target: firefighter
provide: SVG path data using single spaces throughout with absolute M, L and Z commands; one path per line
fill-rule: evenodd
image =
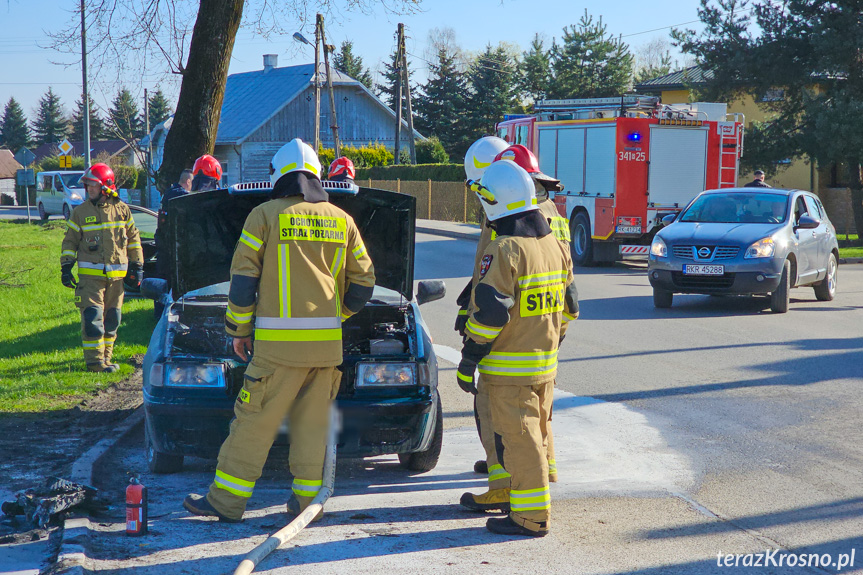
M 75 289 L 75 302 L 81 313 L 83 353 L 87 371 L 113 373 L 120 367 L 112 362 L 113 348 L 120 323 L 124 291 L 123 278 L 127 276 L 130 283 L 139 287 L 143 278 L 143 255 L 139 232 L 134 223 L 129 206 L 118 198 L 113 170 L 105 163 L 95 163 L 80 177 L 89 200 L 74 208 L 67 223 L 68 227 L 61 248 L 61 280 L 64 286 Z M 75 279 L 72 269 L 77 261 L 79 278 Z
M 567 219 L 560 215 L 553 201 L 550 200 L 549 193 L 561 191 L 562 187 L 559 180 L 546 175 L 539 169 L 536 157 L 529 149 L 522 145 L 511 145 L 496 155 L 494 161 L 507 160 L 512 161 L 527 171 L 534 183 L 534 190 L 539 211 L 547 220 L 555 237 L 564 244 L 565 250 L 569 250 L 570 235 Z M 499 465 L 489 424 L 490 417 L 488 396 L 483 393 L 475 398 L 475 413 L 479 435 L 486 454 L 486 460 L 474 462 L 474 472 L 488 474 L 491 467 L 493 472 L 489 479 L 490 491 L 509 488 L 509 477 Z M 549 482 L 557 482 L 558 478 L 550 413 L 549 419 L 542 422 L 542 433 L 549 469 Z M 480 261 L 486 247 L 490 241 L 496 237 L 495 232 L 486 226 L 488 232 L 479 243 L 476 254 L 474 272 L 469 288 L 475 286 L 478 280 Z M 488 504 L 498 504 L 502 502 L 476 502 L 468 498 L 466 502 L 469 507 L 476 510 L 489 510 Z M 466 314 L 469 295 L 463 309 Z
M 247 361 L 255 333 L 254 355 L 244 374 L 244 385 L 237 398 L 229 436 L 221 447 L 215 477 L 206 496 L 191 494 L 184 501 L 184 507 L 195 515 L 214 516 L 229 522 L 239 522 L 285 415 L 290 420 L 290 470 L 294 477 L 288 511 L 295 516 L 307 507 L 321 488 L 330 404 L 338 392 L 341 374 L 336 368 L 342 361 L 342 321 L 361 310 L 374 291 L 374 268 L 352 217 L 330 203 L 319 178 L 322 166 L 311 147 L 298 138 L 281 147 L 271 161 L 271 200 L 253 209 L 247 218 L 232 260 L 228 308 L 225 323 L 237 356 Z
M 470 181 L 470 187 L 477 193 L 489 221 L 497 236 L 485 249 L 481 259 L 478 283 L 472 292 L 463 350 L 457 373 L 458 384 L 465 391 L 476 394 L 475 371 L 479 371 L 479 388 L 487 387 L 495 446 L 502 469 L 509 474 L 511 487 L 498 494 L 487 493 L 486 497 L 505 495 L 507 500 L 497 508 L 510 512 L 507 517 L 488 519 L 486 528 L 495 533 L 541 537 L 549 533 L 550 499 L 547 462 L 541 431 L 542 422 L 547 420 L 551 405 L 559 345 L 568 322 L 578 314 L 578 301 L 573 278 L 570 254 L 563 244 L 555 238 L 547 221 L 537 208 L 533 182 L 525 170 L 513 162 L 501 161 L 491 165 L 484 174 L 481 183 Z M 461 499 L 483 500 L 483 496 L 466 493 Z
M 355 175 L 355 168 L 353 163 L 347 156 L 343 156 L 336 159 L 330 164 L 328 172 L 328 180 L 336 182 L 346 182 L 352 184 L 354 183 Z
M 217 159 L 210 155 L 205 154 L 196 160 L 193 167 L 193 177 L 192 181 L 191 192 L 196 192 L 213 190 L 218 188 L 223 174 L 221 165 Z

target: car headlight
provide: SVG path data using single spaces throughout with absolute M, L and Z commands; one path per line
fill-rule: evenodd
M 169 363 L 164 365 L 164 374 L 160 368 L 158 376 L 155 372 L 158 366 L 153 366 L 150 377 L 150 384 L 156 386 L 162 385 L 170 387 L 199 387 L 216 388 L 225 387 L 225 366 L 221 363 L 198 364 L 190 363 Z
M 413 363 L 359 363 L 357 366 L 357 376 L 356 383 L 357 387 L 390 386 L 407 386 L 416 384 L 416 365 Z
M 752 244 L 747 250 L 745 254 L 745 258 L 764 258 L 773 257 L 775 250 L 775 244 L 772 237 L 766 237 Z
M 77 201 L 82 199 L 82 198 L 79 194 L 75 193 L 71 193 L 70 195 L 70 199 L 73 200 Z
M 652 242 L 650 250 L 651 254 L 657 257 L 667 257 L 667 246 L 662 238 L 655 236 Z

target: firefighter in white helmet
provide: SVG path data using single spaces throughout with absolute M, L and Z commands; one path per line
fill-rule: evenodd
M 557 368 L 557 350 L 568 320 L 578 313 L 577 293 L 574 288 L 570 253 L 554 236 L 548 223 L 537 208 L 533 182 L 525 170 L 513 162 L 501 161 L 493 164 L 486 170 L 480 182 L 468 182 L 479 198 L 489 221 L 497 236 L 485 249 L 481 259 L 478 282 L 472 293 L 461 361 L 458 367 L 457 380 L 463 390 L 476 394 L 475 371 L 479 371 L 479 387 L 487 387 L 495 443 L 502 467 L 510 476 L 511 488 L 502 490 L 508 501 L 498 508 L 509 512 L 508 517 L 488 519 L 487 528 L 498 534 L 543 536 L 549 532 L 550 506 L 548 467 L 540 429 L 551 407 L 553 384 Z M 484 497 L 466 493 L 461 497 L 480 500 Z
M 253 209 L 247 218 L 232 260 L 228 308 L 225 320 L 227 334 L 233 337 L 234 352 L 247 361 L 255 334 L 254 355 L 244 374 L 244 385 L 237 399 L 229 436 L 221 447 L 215 476 L 207 497 L 191 494 L 184 501 L 184 507 L 194 514 L 219 517 L 221 521 L 239 522 L 281 424 L 287 415 L 291 434 L 290 469 L 294 478 L 287 513 L 296 515 L 306 508 L 321 489 L 329 410 L 338 390 L 342 374 L 335 368 L 342 363 L 342 321 L 361 310 L 372 294 L 375 280 L 372 262 L 352 216 L 330 203 L 320 180 L 321 164 L 309 145 L 296 138 L 281 148 L 271 160 L 271 200 Z

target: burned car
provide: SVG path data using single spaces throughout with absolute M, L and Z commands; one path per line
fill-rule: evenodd
M 249 211 L 268 199 L 268 183 L 237 184 L 231 188 L 199 193 L 171 200 L 167 213 L 167 236 L 172 293 L 167 293 L 164 280 L 145 280 L 144 293 L 167 304 L 149 343 L 143 366 L 146 449 L 149 466 L 157 474 L 181 470 L 184 456 L 215 457 L 228 432 L 235 400 L 242 386 L 246 364 L 232 352 L 232 341 L 224 328 L 232 256 Z M 418 305 L 444 296 L 444 282 L 419 282 L 416 299 L 413 292 L 415 225 L 415 199 L 408 195 L 344 184 L 325 183 L 332 202 L 354 217 L 375 267 L 376 281 L 373 296 L 363 310 L 343 323 L 343 350 L 342 379 L 336 402 L 342 415 L 338 447 L 340 458 L 397 454 L 402 465 L 413 471 L 429 471 L 436 465 L 441 449 L 443 428 L 436 359 L 430 337 Z M 289 429 L 284 425 L 275 446 L 290 445 Z

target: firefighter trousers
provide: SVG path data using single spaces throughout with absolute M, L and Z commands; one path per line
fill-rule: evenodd
M 109 278 L 101 276 L 81 275 L 75 291 L 75 300 L 81 314 L 81 328 L 84 359 L 89 368 L 110 363 L 118 329 L 122 318 L 121 310 L 124 296 L 123 278 Z
M 510 505 L 510 516 L 513 521 L 529 529 L 538 530 L 541 524 L 549 525 L 551 500 L 548 479 L 548 462 L 543 445 L 541 429 L 543 418 L 547 419 L 553 397 L 553 381 L 541 385 L 497 384 L 490 385 L 488 392 L 497 457 L 504 469 L 511 474 Z
M 489 490 L 505 488 L 510 488 L 510 476 L 499 462 L 495 446 L 494 434 L 491 421 L 491 412 L 489 396 L 489 385 L 484 382 L 482 374 L 480 374 L 477 394 L 474 401 L 474 412 L 477 429 L 486 456 L 486 460 L 489 472 Z M 549 406 L 547 417 L 543 417 L 540 422 L 540 427 L 543 440 L 543 446 L 548 463 L 549 474 L 557 473 L 557 469 L 554 452 L 553 435 L 551 424 L 551 407 Z M 553 393 L 553 383 L 549 393 Z
M 338 391 L 341 374 L 335 367 L 312 368 L 287 366 L 270 363 L 255 357 L 246 369 L 243 387 L 235 404 L 235 417 L 230 424 L 230 434 L 221 447 L 215 476 L 207 497 L 211 505 L 224 515 L 233 519 L 241 518 L 268 456 L 271 447 L 286 416 L 289 422 L 290 442 L 289 464 L 293 480 L 292 489 L 300 503 L 300 509 L 306 509 L 321 488 L 331 403 Z

